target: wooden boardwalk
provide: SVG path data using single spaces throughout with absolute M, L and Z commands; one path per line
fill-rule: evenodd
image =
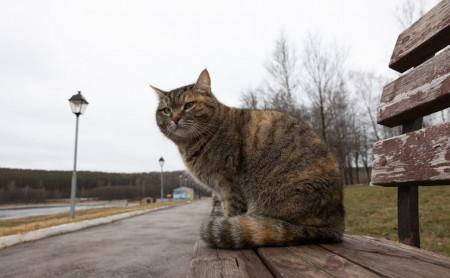
M 188 275 L 189 278 L 208 277 L 253 277 L 257 278 L 272 277 L 405 277 L 410 278 L 437 277 L 441 278 L 450 277 L 450 258 L 417 248 L 391 241 L 364 236 L 345 235 L 342 243 L 332 244 L 315 244 L 285 247 L 279 247 L 233 250 L 209 248 L 203 241 L 199 240 L 196 244 Z

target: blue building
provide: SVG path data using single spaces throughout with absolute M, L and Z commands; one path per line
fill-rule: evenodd
M 194 191 L 192 188 L 184 187 L 180 187 L 173 190 L 173 199 L 174 201 L 181 200 L 193 200 L 194 198 Z

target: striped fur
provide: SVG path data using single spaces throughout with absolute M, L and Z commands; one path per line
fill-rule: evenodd
M 201 231 L 202 237 L 209 245 L 224 248 L 239 248 L 263 246 L 276 246 L 298 244 L 310 241 L 340 241 L 344 228 L 344 209 L 342 203 L 343 196 L 338 167 L 334 157 L 324 143 L 310 127 L 288 115 L 273 111 L 262 111 L 231 108 L 220 103 L 211 91 L 209 73 L 205 70 L 201 74 L 196 83 L 167 92 L 153 87 L 159 96 L 159 103 L 156 115 L 157 123 L 161 131 L 176 144 L 188 170 L 197 181 L 220 196 L 222 200 L 224 215 L 220 217 L 212 217 L 203 224 Z
M 201 228 L 201 236 L 204 241 L 211 246 L 222 248 L 251 248 L 265 246 L 274 246 L 293 245 L 308 242 L 316 241 L 339 242 L 341 238 L 341 233 L 326 226 L 322 227 L 295 225 L 289 223 L 278 219 L 262 217 L 263 216 L 241 215 L 232 217 L 211 217 L 208 221 L 204 222 Z

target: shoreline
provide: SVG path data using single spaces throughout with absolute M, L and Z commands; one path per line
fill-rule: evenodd
M 30 203 L 8 204 L 1 204 L 0 206 L 0 210 L 22 209 L 35 208 L 44 208 L 59 207 L 70 206 L 70 200 L 66 201 L 58 201 L 52 202 L 52 201 L 44 203 Z M 76 200 L 76 205 L 87 205 L 85 206 L 94 205 L 100 205 L 118 203 L 122 203 L 130 205 L 137 203 L 139 203 L 136 201 L 130 202 L 126 200 L 110 200 L 112 201 L 102 200 L 95 201 L 91 200 L 87 201 Z

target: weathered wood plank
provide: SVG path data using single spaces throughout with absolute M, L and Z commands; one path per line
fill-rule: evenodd
M 383 90 L 378 112 L 378 123 L 389 127 L 393 127 L 402 124 L 403 122 L 412 120 L 441 110 L 450 107 L 450 48 L 437 55 L 411 71 L 385 86 Z
M 303 245 L 299 246 L 282 247 L 270 248 L 258 248 L 257 253 L 271 271 L 277 277 L 365 277 L 370 278 L 379 276 L 368 270 L 317 245 Z
M 413 67 L 417 66 L 440 50 L 450 44 L 450 0 L 444 0 L 439 3 L 411 26 L 400 34 L 397 40 L 389 65 L 389 67 L 399 72 L 403 72 Z
M 407 252 L 410 257 L 423 261 L 450 269 L 450 258 L 446 256 L 442 255 L 426 250 L 403 244 L 388 240 L 380 238 L 376 238 L 367 236 L 343 235 L 347 238 L 352 238 L 362 242 L 367 241 L 376 244 L 385 249 L 390 250 L 393 248 L 395 249 L 402 250 L 402 252 Z
M 267 269 L 253 250 L 249 249 L 235 250 L 218 249 L 210 248 L 202 241 L 198 240 L 194 248 L 194 253 L 187 276 L 188 278 L 211 277 L 240 277 L 259 278 L 274 277 Z
M 435 277 L 448 277 L 450 272 L 450 268 L 445 266 L 438 265 L 428 262 L 425 257 L 418 251 L 408 251 L 404 249 L 396 247 L 394 242 L 388 248 L 386 244 L 381 245 L 364 237 L 358 236 L 345 236 L 343 242 L 339 244 L 321 244 L 321 246 L 365 268 L 378 274 L 382 277 L 406 277 L 410 278 Z
M 277 277 L 405 277 L 409 278 L 420 277 L 449 277 L 450 269 L 450 258 L 424 250 L 391 241 L 364 236 L 344 235 L 343 243 L 331 244 L 316 244 L 286 247 L 258 248 L 256 253 L 252 250 L 226 250 L 209 248 L 201 240 L 196 243 L 194 254 L 187 277 L 273 277 L 269 270 Z
M 388 186 L 417 185 L 441 185 L 450 184 L 450 122 L 437 125 L 377 142 L 373 145 L 373 166 L 371 179 L 371 183 L 375 185 Z

